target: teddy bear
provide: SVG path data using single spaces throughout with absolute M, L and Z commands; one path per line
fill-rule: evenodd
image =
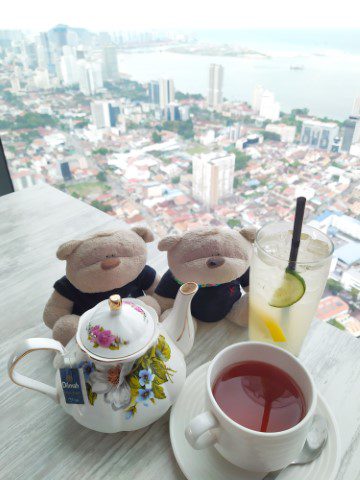
M 192 301 L 191 308 L 193 317 L 203 322 L 214 322 L 226 318 L 242 326 L 246 326 L 248 322 L 248 294 L 242 295 L 240 285 L 244 291 L 248 293 L 249 281 L 249 267 L 256 231 L 253 227 L 238 229 L 223 227 L 216 228 L 204 227 L 189 231 L 182 235 L 171 235 L 159 241 L 158 250 L 167 252 L 169 270 L 164 274 L 155 290 L 154 296 L 161 308 L 163 320 L 172 306 L 178 290 L 183 283 L 191 281 L 198 284 L 199 289 Z
M 135 227 L 129 231 L 124 229 L 110 232 L 99 232 L 82 240 L 71 240 L 61 245 L 58 249 L 56 254 L 58 259 L 66 261 L 66 275 L 55 282 L 54 290 L 45 307 L 43 317 L 45 324 L 53 330 L 53 338 L 66 345 L 76 333 L 79 318 L 83 313 L 116 292 L 122 297 L 137 297 L 160 313 L 160 308 L 155 299 L 150 296 L 154 291 L 159 281 L 156 271 L 146 264 L 147 250 L 145 244 L 154 240 L 152 232 L 147 227 Z

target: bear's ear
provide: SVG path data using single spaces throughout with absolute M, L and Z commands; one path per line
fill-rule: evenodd
M 81 240 L 72 240 L 60 245 L 56 253 L 57 258 L 60 260 L 66 260 L 75 250 L 83 241 Z
M 240 228 L 239 232 L 243 237 L 251 243 L 254 243 L 256 237 L 257 229 L 254 227 L 246 227 L 241 229 Z
M 140 227 L 133 227 L 132 230 L 133 231 L 137 234 L 147 243 L 151 242 L 154 240 L 154 236 L 152 232 L 146 227 L 138 226 Z
M 160 241 L 158 245 L 158 249 L 161 251 L 168 251 L 172 249 L 181 239 L 181 236 L 175 235 L 171 235 L 169 236 L 164 238 Z

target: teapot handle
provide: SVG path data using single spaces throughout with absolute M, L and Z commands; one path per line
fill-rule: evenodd
M 11 380 L 16 384 L 39 392 L 47 395 L 58 404 L 59 400 L 56 388 L 26 376 L 15 371 L 16 365 L 29 353 L 40 350 L 53 350 L 64 354 L 65 350 L 61 343 L 55 340 L 47 338 L 30 338 L 19 343 L 8 361 L 8 373 Z

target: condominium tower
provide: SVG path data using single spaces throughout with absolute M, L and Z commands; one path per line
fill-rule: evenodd
M 223 101 L 223 82 L 224 70 L 222 66 L 218 64 L 211 64 L 209 68 L 209 80 L 208 103 L 208 107 L 212 110 L 216 110 L 220 109 Z
M 233 193 L 233 187 L 235 163 L 235 154 L 224 152 L 213 152 L 201 155 L 193 158 L 193 183 L 192 188 L 193 196 L 209 207 L 213 207 L 217 205 L 221 199 L 230 195 Z

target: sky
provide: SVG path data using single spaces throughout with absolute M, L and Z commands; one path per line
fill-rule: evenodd
M 335 27 L 360 28 L 358 0 L 344 0 L 336 3 L 332 0 L 215 0 L 103 0 L 99 1 L 83 0 L 3 0 L 7 7 L 2 9 L 0 17 L 0 29 L 16 29 L 40 31 L 47 30 L 60 22 L 75 27 L 83 27 L 94 31 L 139 30 L 160 29 L 164 30 L 230 28 L 312 28 L 316 27 L 323 28 Z

